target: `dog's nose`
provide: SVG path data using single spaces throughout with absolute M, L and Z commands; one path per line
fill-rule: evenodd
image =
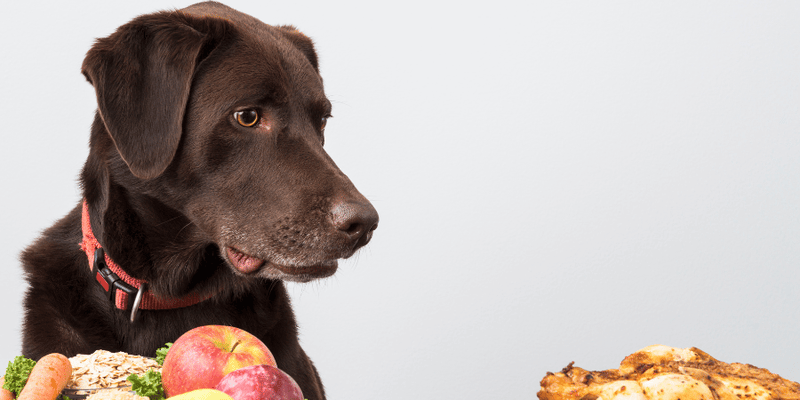
M 332 220 L 335 227 L 349 236 L 355 249 L 364 246 L 370 241 L 373 232 L 377 227 L 379 219 L 378 213 L 370 203 L 350 202 L 341 202 L 332 209 Z

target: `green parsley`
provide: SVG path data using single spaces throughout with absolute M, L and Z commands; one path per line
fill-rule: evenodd
M 14 392 L 17 397 L 19 395 L 28 379 L 30 373 L 36 363 L 36 362 L 23 356 L 17 356 L 14 360 L 9 363 L 5 373 L 5 381 L 3 388 Z
M 166 356 L 169 349 L 172 345 L 174 343 L 166 343 L 165 346 L 160 348 L 156 350 L 156 356 L 155 360 L 159 365 L 163 365 Z
M 142 376 L 131 374 L 127 379 L 132 385 L 131 389 L 140 396 L 149 397 L 150 400 L 164 400 L 165 396 L 162 384 L 162 377 L 161 373 L 154 370 L 149 370 Z

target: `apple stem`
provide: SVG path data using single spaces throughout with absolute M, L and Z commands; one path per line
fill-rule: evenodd
M 235 348 L 237 347 L 240 342 L 241 341 L 237 340 L 232 347 L 230 351 L 231 353 L 234 352 Z

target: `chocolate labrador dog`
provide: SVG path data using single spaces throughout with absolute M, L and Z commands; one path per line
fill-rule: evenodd
M 91 47 L 81 69 L 96 91 L 98 108 L 91 131 L 89 156 L 80 176 L 84 199 L 21 254 L 29 287 L 24 300 L 23 355 L 35 359 L 54 351 L 70 356 L 101 349 L 153 356 L 157 348 L 202 324 L 237 326 L 259 337 L 272 351 L 279 367 L 293 377 L 309 400 L 325 398 L 318 373 L 298 342 L 297 325 L 283 281 L 305 282 L 334 274 L 338 259 L 348 257 L 369 242 L 378 222 L 377 212 L 333 162 L 323 148 L 326 121 L 331 115 L 331 104 L 325 96 L 312 40 L 290 26 L 270 26 L 218 3 L 206 2 L 173 12 L 161 12 L 137 17 Z

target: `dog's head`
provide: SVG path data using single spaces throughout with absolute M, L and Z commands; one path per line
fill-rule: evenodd
M 323 148 L 326 121 L 331 115 L 331 102 L 326 98 L 312 41 L 291 26 L 274 27 L 217 3 L 206 2 L 178 11 L 144 15 L 119 28 L 113 35 L 99 40 L 87 54 L 82 71 L 96 90 L 99 116 L 114 145 L 106 145 L 112 170 L 126 170 L 116 173 L 128 191 L 140 193 L 184 215 L 219 252 L 236 274 L 303 281 L 334 274 L 338 259 L 348 257 L 369 241 L 378 222 L 377 212 L 333 162 Z

